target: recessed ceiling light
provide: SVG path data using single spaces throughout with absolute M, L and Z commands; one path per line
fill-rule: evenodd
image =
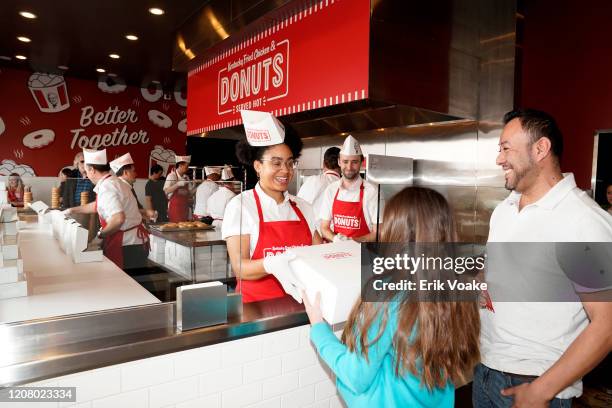
M 26 60 L 27 58 L 25 56 L 21 55 L 17 55 L 14 57 L 20 60 Z
M 113 59 L 119 59 L 120 57 L 119 55 L 115 53 L 111 53 L 110 55 L 109 53 L 109 57 Z
M 22 16 L 22 17 L 30 19 L 34 19 L 38 17 L 34 14 L 30 12 L 26 11 L 22 11 L 18 13 Z
M 31 39 L 27 37 L 23 36 L 18 36 L 17 39 L 22 42 L 27 43 L 31 42 Z
M 68 70 L 69 68 L 69 67 L 64 65 L 60 65 L 59 64 L 58 69 L 64 70 Z
M 156 80 L 152 80 L 151 83 L 154 84 L 160 84 L 160 81 Z
M 154 7 L 155 8 L 149 8 L 149 12 L 154 15 L 163 15 L 165 13 L 163 9 Z
M 132 34 L 128 34 L 124 37 L 127 39 L 131 41 L 135 41 L 139 39 L 138 38 L 136 35 Z
M 9 61 L 11 60 L 11 57 L 5 56 L 0 56 L 0 60 L 4 60 Z
M 97 68 L 96 71 L 100 73 L 102 73 L 106 72 L 106 70 L 102 68 Z

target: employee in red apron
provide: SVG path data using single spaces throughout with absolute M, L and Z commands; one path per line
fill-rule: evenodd
M 136 193 L 134 189 L 134 185 L 136 181 L 137 174 L 135 168 L 135 164 L 129 152 L 121 156 L 110 162 L 110 166 L 113 173 L 117 176 L 119 180 L 127 184 L 136 199 L 139 210 L 144 219 L 149 220 L 153 220 L 157 218 L 156 211 L 145 209 L 139 201 Z
M 65 214 L 84 213 L 97 213 L 102 227 L 97 235 L 103 240 L 102 248 L 105 256 L 127 272 L 145 266 L 149 250 L 149 235 L 142 223 L 142 218 L 138 208 L 137 202 L 128 185 L 111 174 L 106 155 L 106 150 L 97 151 L 84 149 L 85 168 L 88 179 L 94 183 L 97 197 L 95 202 L 65 210 Z
M 255 111 L 241 111 L 247 140 L 241 140 L 236 147 L 237 158 L 245 165 L 253 166 L 260 180 L 253 189 L 247 190 L 232 199 L 225 209 L 222 227 L 222 236 L 226 241 L 232 267 L 238 279 L 238 288 L 245 303 L 284 297 L 288 294 L 301 302 L 299 285 L 288 264 L 292 256 L 285 252 L 287 248 L 321 243 L 311 205 L 305 201 L 288 193 L 288 187 L 293 177 L 302 148 L 302 141 L 291 128 L 286 128 L 272 114 Z
M 192 197 L 195 191 L 190 184 L 188 176 L 186 175 L 190 161 L 191 156 L 177 156 L 175 158 L 176 163 L 174 171 L 167 176 L 164 186 L 164 191 L 168 197 L 168 218 L 170 222 L 179 222 L 191 220 L 191 205 Z
M 378 209 L 379 205 L 377 187 L 360 177 L 359 172 L 363 158 L 362 150 L 358 142 L 353 136 L 349 135 L 345 140 L 339 154 L 339 163 L 342 176 L 339 180 L 330 184 L 325 190 L 320 209 L 321 222 L 320 227 L 323 237 L 327 240 L 335 242 L 350 239 L 361 242 L 370 242 L 375 240 L 376 236 L 377 223 L 382 221 L 384 202 L 381 194 L 380 207 L 380 213 Z

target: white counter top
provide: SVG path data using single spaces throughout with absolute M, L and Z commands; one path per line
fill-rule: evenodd
M 19 246 L 28 283 L 30 295 L 25 297 L 0 300 L 0 323 L 10 322 L 50 317 L 156 303 L 160 301 L 114 264 L 106 258 L 101 262 L 74 264 L 69 256 L 63 253 L 58 243 L 50 233 L 36 229 L 36 224 L 29 224 L 27 229 L 19 231 Z

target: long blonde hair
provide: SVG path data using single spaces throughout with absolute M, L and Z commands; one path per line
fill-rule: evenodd
M 398 308 L 398 326 L 393 338 L 396 375 L 401 376 L 408 370 L 421 379 L 427 388 L 444 387 L 448 381 L 458 384 L 466 381 L 470 376 L 474 366 L 480 360 L 479 347 L 480 318 L 476 301 L 414 301 L 403 295 Z M 385 219 L 381 231 L 381 242 L 408 243 L 451 243 L 457 241 L 456 225 L 450 208 L 443 196 L 431 189 L 415 187 L 407 187 L 392 197 L 385 209 Z M 367 360 L 368 347 L 378 341 L 388 321 L 388 302 L 365 302 L 360 298 L 352 309 L 342 335 L 342 340 L 352 352 L 358 348 Z M 367 339 L 367 332 L 380 315 L 382 319 L 379 333 L 370 343 Z

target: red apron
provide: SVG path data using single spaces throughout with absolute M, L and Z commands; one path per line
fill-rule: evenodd
M 175 223 L 189 220 L 189 192 L 188 188 L 184 187 L 180 187 L 176 189 L 169 200 L 168 207 L 168 217 L 169 221 Z M 179 183 L 181 180 L 179 178 Z
M 261 259 L 268 254 L 271 255 L 285 252 L 287 248 L 302 246 L 312 245 L 312 236 L 310 228 L 301 211 L 293 201 L 290 201 L 292 208 L 298 217 L 299 221 L 280 221 L 264 222 L 263 214 L 259 198 L 257 192 L 253 190 L 259 218 L 259 234 L 257 244 L 251 258 L 253 260 Z M 268 275 L 257 280 L 238 280 L 237 292 L 241 290 L 243 303 L 246 303 L 282 297 L 287 295 L 278 281 L 273 275 Z
M 370 231 L 364 216 L 363 209 L 364 187 L 363 181 L 360 187 L 360 196 L 358 202 L 350 202 L 338 200 L 339 187 L 335 195 L 332 207 L 332 221 L 333 229 L 336 234 L 341 234 L 351 238 L 355 238 L 367 235 Z
M 143 244 L 148 251 L 150 249 L 149 234 L 144 225 L 141 223 L 125 230 L 119 230 L 103 239 L 102 246 L 104 255 L 108 258 L 120 268 L 123 269 L 124 262 L 123 261 L 123 239 L 124 233 L 133 229 L 137 229 L 137 235 L 143 242 Z M 102 228 L 106 228 L 107 222 L 98 214 L 100 223 Z M 97 204 L 99 196 L 98 193 L 94 206 L 96 213 L 97 211 Z M 108 175 L 98 182 L 98 185 L 111 176 Z

